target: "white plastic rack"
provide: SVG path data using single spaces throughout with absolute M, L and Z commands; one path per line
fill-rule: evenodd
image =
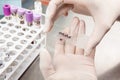
M 46 46 L 46 34 L 43 34 L 42 32 L 44 28 L 44 26 L 41 21 L 40 25 L 35 25 L 33 21 L 33 23 L 30 27 L 25 20 L 27 20 L 24 18 L 25 23 L 24 24 L 20 24 L 20 22 L 18 18 L 18 16 L 14 16 L 14 18 L 11 14 L 9 17 L 10 17 L 8 21 L 8 19 L 6 19 L 6 16 L 0 20 L 0 52 L 0 80 L 18 80 L 19 78 L 29 66 L 39 54 L 41 49 L 41 48 Z M 46 15 L 42 14 L 42 13 L 38 15 L 44 16 Z M 42 21 L 42 20 L 43 19 L 39 20 Z M 26 8 L 25 10 L 27 10 Z

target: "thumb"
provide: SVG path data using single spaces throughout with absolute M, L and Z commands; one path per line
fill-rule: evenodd
M 101 25 L 96 25 L 96 27 L 95 27 L 93 32 L 91 36 L 90 37 L 85 50 L 85 54 L 86 56 L 90 55 L 93 50 L 99 43 L 108 31 L 109 31 L 110 27 L 103 25 L 105 26 Z
M 49 32 L 53 27 L 54 23 L 59 17 L 63 15 L 67 16 L 68 15 L 68 11 L 73 8 L 73 5 L 69 4 L 63 4 L 62 6 L 58 7 L 53 15 L 47 14 L 46 13 L 45 26 L 44 32 Z M 52 9 L 53 9 L 53 8 L 52 7 Z M 48 14 L 48 11 L 47 12 Z M 50 11 L 49 12 L 50 14 Z
M 52 60 L 50 54 L 46 49 L 42 49 L 40 55 L 40 68 L 43 75 L 45 79 L 50 76 L 54 73 L 55 73 L 55 72 L 54 68 L 52 64 Z
M 49 32 L 50 30 L 53 26 L 53 23 L 55 22 L 52 21 L 54 17 L 57 12 L 58 7 L 62 5 L 64 1 L 62 0 L 51 0 L 46 11 L 45 23 L 45 27 L 46 27 L 44 31 L 45 32 Z

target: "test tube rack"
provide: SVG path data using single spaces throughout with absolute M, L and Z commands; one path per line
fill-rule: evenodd
M 41 13 L 39 14 L 37 14 L 33 11 L 21 8 L 20 8 L 6 4 L 3 7 L 3 11 L 5 16 L 0 20 L 0 80 L 18 80 L 20 76 L 28 67 L 39 54 L 41 49 L 42 48 L 46 46 L 46 34 L 43 33 L 44 26 L 45 25 L 41 23 L 42 19 L 41 15 L 42 16 L 46 16 L 45 15 Z

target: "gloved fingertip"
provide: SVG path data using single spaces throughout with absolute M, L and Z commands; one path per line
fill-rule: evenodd
M 43 33 L 48 33 L 49 32 L 47 28 L 44 28 L 43 31 Z
M 50 30 L 50 25 L 49 24 L 45 24 L 43 31 L 43 33 L 48 33 Z
M 43 31 L 43 33 L 47 33 L 48 32 L 52 29 L 53 25 L 53 22 L 46 21 Z
M 47 33 L 48 31 L 48 25 L 46 23 L 43 29 L 43 33 Z
M 85 49 L 84 57 L 85 56 L 89 56 L 91 54 L 92 50 L 93 49 Z
M 41 54 L 48 53 L 47 49 L 43 48 L 41 48 L 40 52 Z
M 64 16 L 68 16 L 68 12 L 67 11 L 64 15 Z
M 86 52 L 85 51 L 84 56 L 87 56 L 90 55 Z

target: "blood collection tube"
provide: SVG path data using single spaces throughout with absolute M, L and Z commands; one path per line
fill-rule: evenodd
M 3 6 L 3 12 L 6 19 L 9 20 L 11 19 L 10 15 L 11 15 L 10 5 L 6 4 Z
M 25 23 L 24 20 L 25 9 L 21 9 L 23 8 L 19 9 L 18 8 L 17 14 L 19 18 L 18 18 L 20 22 L 20 24 L 24 24 Z
M 26 11 L 26 21 L 28 26 L 32 26 L 33 22 L 33 12 L 31 11 Z
M 17 7 L 11 6 L 11 10 L 10 8 L 12 16 L 16 16 L 17 12 Z
M 34 14 L 34 23 L 39 29 L 40 25 L 40 20 L 41 16 L 38 14 Z
M 16 17 L 17 11 L 17 7 L 11 6 L 11 13 L 14 21 L 16 21 Z

